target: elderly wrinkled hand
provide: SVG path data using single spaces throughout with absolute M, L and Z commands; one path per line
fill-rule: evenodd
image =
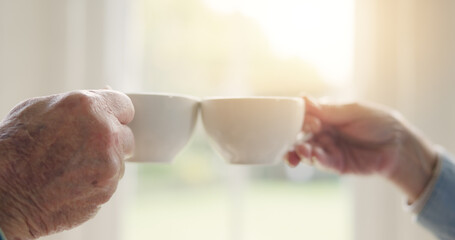
M 291 166 L 297 166 L 301 161 L 311 163 L 315 161 L 323 167 L 334 170 L 342 174 L 350 173 L 357 174 L 378 174 L 390 180 L 405 192 L 411 201 L 417 198 L 431 178 L 432 170 L 437 158 L 436 152 L 432 144 L 428 142 L 425 138 L 398 113 L 384 107 L 365 103 L 335 104 L 324 104 L 306 96 L 306 114 L 302 132 L 312 134 L 311 139 L 296 145 L 294 150 L 287 153 L 287 160 Z
M 126 125 L 134 117 L 134 108 L 129 98 L 124 94 L 110 90 L 95 90 L 93 91 L 77 91 L 27 100 L 14 108 L 0 125 L 0 226 L 8 239 L 32 239 L 76 226 L 87 220 L 95 214 L 100 205 L 108 201 L 116 189 L 119 180 L 123 174 L 125 157 L 133 152 L 134 138 L 132 132 Z

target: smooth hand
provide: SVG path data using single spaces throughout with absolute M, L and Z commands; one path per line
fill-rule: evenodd
M 380 174 L 394 183 L 407 194 L 410 201 L 414 201 L 423 190 L 431 177 L 432 170 L 436 162 L 436 153 L 432 145 L 398 113 L 381 106 L 360 103 L 340 104 L 323 104 L 313 99 L 306 97 L 306 113 L 303 131 L 313 135 L 310 140 L 296 145 L 294 151 L 289 152 L 286 157 L 291 166 L 296 166 L 301 161 L 312 163 L 315 161 L 322 166 L 343 174 Z
M 121 93 L 109 90 L 79 91 L 27 100 L 14 108 L 0 125 L 0 226 L 9 240 L 22 239 L 33 239 L 79 225 L 93 216 L 101 204 L 109 200 L 115 190 L 124 170 L 124 157 L 132 152 L 134 145 L 134 138 L 131 131 L 125 124 L 131 121 L 134 115 L 134 108 L 129 98 Z

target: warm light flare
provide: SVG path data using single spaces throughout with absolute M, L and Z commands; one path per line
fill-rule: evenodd
M 207 4 L 214 10 L 225 13 L 239 12 L 254 19 L 259 23 L 276 53 L 284 57 L 297 56 L 307 61 L 315 66 L 328 84 L 335 86 L 340 86 L 348 83 L 351 77 L 353 52 L 354 0 L 234 0 L 206 0 Z

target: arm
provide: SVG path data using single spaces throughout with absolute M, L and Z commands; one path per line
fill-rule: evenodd
M 294 150 L 287 154 L 288 163 L 292 166 L 296 166 L 300 161 L 312 163 L 316 162 L 326 168 L 334 170 L 342 174 L 378 174 L 391 182 L 405 193 L 411 203 L 417 200 L 431 180 L 438 161 L 438 155 L 435 146 L 397 112 L 381 106 L 365 103 L 335 104 L 325 104 L 306 97 L 306 118 L 302 128 L 304 132 L 314 134 L 310 140 L 296 145 Z M 449 204 L 444 207 L 450 208 Z

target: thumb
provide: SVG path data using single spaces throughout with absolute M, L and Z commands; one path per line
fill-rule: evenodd
M 315 99 L 311 97 L 306 96 L 304 97 L 306 109 L 306 113 L 314 116 L 320 119 L 321 121 L 329 124 L 340 125 L 350 122 L 355 119 L 364 116 L 367 108 L 356 102 L 351 103 L 347 103 L 339 104 L 341 103 L 330 102 L 324 103 Z

